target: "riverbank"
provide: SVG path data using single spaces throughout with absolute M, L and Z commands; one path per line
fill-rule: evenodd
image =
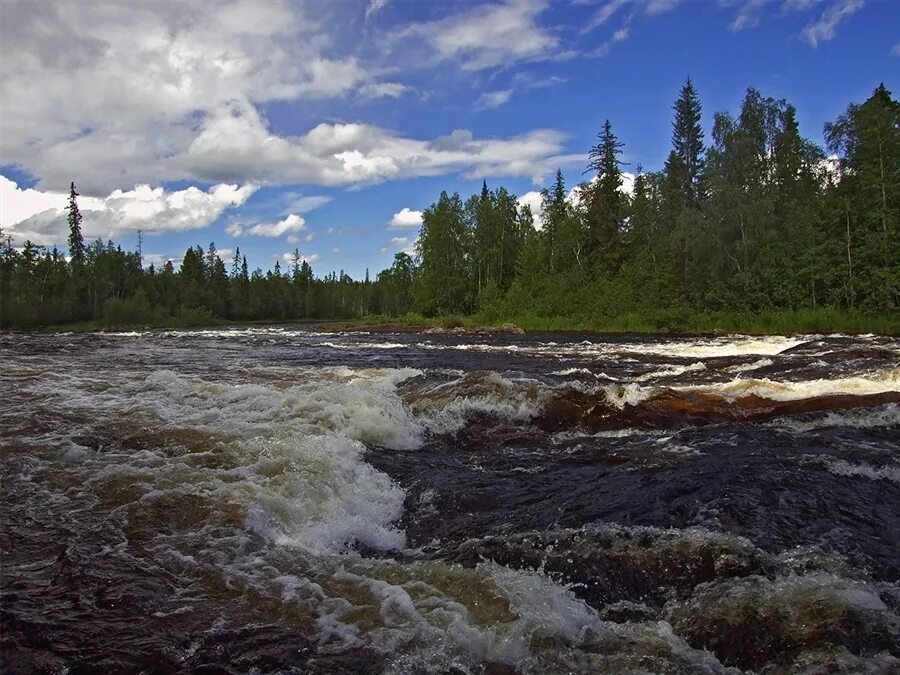
M 62 325 L 35 327 L 38 332 L 76 332 L 248 326 L 271 325 L 300 325 L 325 332 L 360 330 L 385 333 L 454 330 L 477 332 L 516 333 L 518 329 L 530 332 L 640 333 L 647 334 L 718 334 L 737 333 L 755 335 L 780 334 L 829 333 L 900 335 L 900 316 L 874 315 L 831 309 L 808 310 L 755 313 L 714 312 L 695 314 L 679 311 L 663 311 L 648 313 L 633 313 L 615 317 L 545 317 L 533 315 L 503 316 L 477 314 L 427 317 L 417 314 L 398 316 L 373 315 L 353 320 L 333 320 L 263 319 L 251 321 L 230 321 L 206 315 L 192 316 L 190 320 L 174 317 L 168 321 L 147 323 L 110 322 L 102 319 Z
M 827 309 L 756 313 L 739 313 L 717 312 L 697 314 L 669 311 L 600 318 L 568 317 L 541 317 L 533 315 L 508 316 L 460 315 L 428 318 L 417 315 L 398 317 L 373 316 L 354 321 L 338 322 L 330 325 L 330 329 L 393 332 L 439 328 L 446 330 L 461 329 L 476 331 L 493 330 L 499 332 L 505 324 L 530 332 L 642 333 L 649 334 L 717 334 L 736 333 L 756 335 L 810 333 L 831 333 L 900 335 L 900 316 L 882 316 Z

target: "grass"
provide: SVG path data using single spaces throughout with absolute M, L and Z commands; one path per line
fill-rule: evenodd
M 665 311 L 646 313 L 631 313 L 609 318 L 538 317 L 531 315 L 508 317 L 504 319 L 530 331 L 577 331 L 611 333 L 734 333 L 762 335 L 796 333 L 873 333 L 887 335 L 900 335 L 900 316 L 864 314 L 857 312 L 829 309 L 808 309 L 795 311 L 780 311 L 753 313 L 718 312 L 694 314 Z

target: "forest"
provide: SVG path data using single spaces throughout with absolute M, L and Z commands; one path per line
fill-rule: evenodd
M 188 248 L 178 269 L 172 264 L 143 267 L 140 254 L 106 241 L 83 242 L 75 182 L 70 193 L 68 254 L 0 235 L 0 328 L 18 329 L 75 324 L 112 327 L 210 324 L 222 321 L 286 321 L 401 317 L 408 322 L 435 320 L 449 323 L 514 321 L 526 327 L 626 330 L 748 329 L 757 330 L 896 329 L 900 296 L 900 105 L 882 83 L 863 103 L 853 103 L 824 129 L 825 149 L 801 136 L 794 106 L 749 88 L 736 115 L 720 111 L 712 117 L 711 138 L 705 138 L 699 94 L 689 78 L 674 103 L 671 148 L 663 169 L 650 173 L 635 165 L 633 190 L 623 190 L 623 144 L 607 119 L 589 152 L 584 183 L 567 187 L 561 171 L 543 192 L 540 213 L 534 213 L 503 187 L 484 187 L 469 198 L 443 192 L 426 211 L 414 256 L 401 253 L 373 279 L 354 280 L 342 272 L 318 277 L 296 251 L 289 269 L 250 270 L 239 249 L 224 262 L 214 246 Z

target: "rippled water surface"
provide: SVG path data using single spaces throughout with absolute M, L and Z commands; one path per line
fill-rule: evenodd
M 328 334 L 282 327 L 110 334 L 0 335 L 0 451 L 2 455 L 2 664 L 6 672 L 403 673 L 764 673 L 900 672 L 900 340 L 875 336 L 663 338 L 575 335 Z

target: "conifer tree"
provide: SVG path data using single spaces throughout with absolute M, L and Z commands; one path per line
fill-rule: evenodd
M 78 194 L 73 180 L 70 185 L 70 192 L 67 209 L 68 213 L 67 217 L 69 228 L 69 236 L 68 240 L 70 252 L 73 263 L 80 265 L 84 264 L 85 251 L 85 247 L 81 229 L 82 216 L 77 204 L 77 200 Z
M 703 132 L 701 126 L 701 106 L 698 94 L 689 76 L 673 107 L 675 114 L 673 122 L 672 151 L 666 163 L 665 171 L 671 183 L 670 194 L 680 199 L 679 207 L 697 207 L 702 197 L 701 179 L 704 167 L 704 155 Z
M 544 219 L 543 232 L 546 243 L 550 271 L 556 269 L 560 254 L 560 242 L 558 241 L 561 229 L 565 227 L 565 222 L 569 215 L 569 205 L 566 198 L 565 183 L 562 171 L 558 168 L 556 172 L 553 187 L 542 190 L 542 214 Z
M 625 213 L 626 198 L 621 191 L 622 182 L 621 163 L 618 157 L 624 144 L 619 141 L 613 133 L 610 121 L 606 120 L 598 137 L 598 143 L 590 150 L 588 170 L 596 172 L 595 181 L 585 189 L 585 217 L 587 228 L 587 256 L 595 262 L 601 274 L 609 278 L 616 273 L 622 258 L 621 229 Z

